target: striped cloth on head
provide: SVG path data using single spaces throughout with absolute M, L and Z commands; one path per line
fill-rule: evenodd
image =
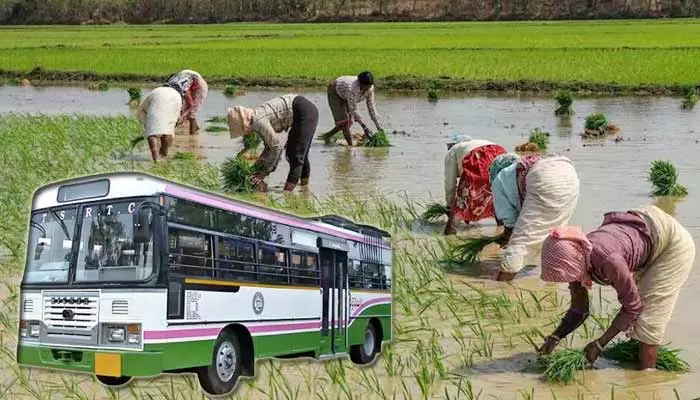
M 520 158 L 517 154 L 511 153 L 505 153 L 496 157 L 492 162 L 489 167 L 488 172 L 490 181 L 493 182 L 498 173 L 505 168 L 511 165 L 515 162 Z
M 589 289 L 592 285 L 589 266 L 592 244 L 578 226 L 567 226 L 559 228 L 555 228 L 549 236 L 543 241 L 541 256 L 541 280 L 548 282 L 568 283 L 575 282 L 580 282 Z

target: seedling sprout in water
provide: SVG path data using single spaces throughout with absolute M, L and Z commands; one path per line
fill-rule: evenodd
M 543 152 L 547 150 L 549 142 L 549 138 L 550 134 L 537 128 L 531 131 L 527 142 L 523 144 L 515 147 L 516 152 Z
M 133 107 L 138 106 L 141 100 L 142 93 L 140 88 L 133 87 L 127 89 L 127 92 L 129 96 L 129 105 Z
M 665 196 L 674 197 L 683 197 L 687 196 L 688 192 L 686 187 L 678 183 L 678 172 L 673 164 L 667 161 L 656 160 L 652 162 L 648 177 L 648 181 L 652 183 L 653 189 L 651 195 L 657 197 Z
M 223 92 L 224 96 L 229 97 L 235 97 L 236 91 L 236 87 L 233 85 L 227 85 L 224 90 Z
M 689 87 L 684 90 L 684 95 L 682 103 L 680 108 L 688 110 L 693 109 L 698 99 L 698 89 L 695 87 Z
M 449 207 L 443 204 L 437 203 L 431 203 L 427 205 L 425 212 L 421 215 L 421 219 L 428 222 L 437 222 L 441 217 L 449 215 Z

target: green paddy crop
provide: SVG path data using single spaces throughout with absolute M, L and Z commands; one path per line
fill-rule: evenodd
M 346 359 L 323 362 L 266 360 L 257 363 L 255 379 L 243 380 L 231 398 L 313 399 L 382 399 L 457 398 L 472 399 L 524 397 L 551 391 L 559 398 L 572 398 L 558 387 L 531 380 L 512 367 L 515 380 L 509 393 L 499 383 L 493 384 L 488 375 L 471 373 L 476 366 L 501 362 L 533 348 L 523 335 L 539 346 L 544 335 L 539 329 L 547 329 L 561 317 L 567 299 L 554 288 L 523 289 L 516 283 L 507 285 L 447 274 L 440 266 L 440 246 L 437 237 L 417 234 L 410 228 L 420 217 L 418 207 L 408 200 L 403 203 L 376 196 L 363 201 L 352 195 L 316 197 L 289 197 L 274 193 L 238 195 L 223 193 L 219 166 L 187 157 L 159 163 L 132 161 L 130 139 L 142 129 L 136 119 L 124 117 L 59 116 L 55 117 L 0 114 L 0 135 L 5 141 L 0 150 L 0 211 L 3 216 L 3 228 L 0 232 L 0 270 L 6 287 L 0 286 L 0 344 L 1 397 L 47 399 L 53 398 L 166 399 L 204 398 L 193 375 L 164 375 L 154 378 L 136 379 L 123 389 L 106 389 L 87 375 L 18 367 L 15 358 L 18 317 L 17 302 L 32 192 L 41 184 L 78 175 L 112 171 L 143 171 L 224 195 L 303 215 L 335 213 L 391 231 L 394 257 L 392 286 L 394 305 L 393 343 L 384 348 L 376 363 L 364 368 L 355 367 Z M 617 311 L 592 296 L 592 311 L 601 323 L 610 321 Z M 611 387 L 603 384 L 584 390 L 607 394 Z M 602 332 L 589 317 L 588 335 Z M 579 345 L 586 340 L 576 331 L 570 338 Z M 672 397 L 671 389 L 658 387 L 662 396 Z M 43 146 L 34 146 L 40 139 Z
M 375 74 L 379 88 L 416 89 L 426 90 L 434 82 L 447 89 L 526 87 L 535 90 L 556 90 L 557 86 L 568 85 L 574 90 L 615 91 L 641 85 L 638 90 L 652 91 L 665 88 L 681 94 L 683 87 L 700 81 L 700 71 L 695 67 L 700 53 L 700 25 L 694 20 L 656 21 L 439 23 L 303 24 L 251 24 L 51 27 L 16 27 L 0 28 L 0 69 L 21 75 L 37 67 L 45 69 L 36 79 L 99 79 L 143 80 L 162 79 L 182 68 L 182 53 L 196 61 L 191 67 L 221 85 L 304 86 L 322 87 L 331 78 L 354 71 L 370 70 Z M 77 70 L 95 75 L 74 74 Z

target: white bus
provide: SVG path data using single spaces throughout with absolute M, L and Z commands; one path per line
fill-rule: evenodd
M 33 198 L 26 264 L 20 292 L 21 304 L 17 359 L 20 365 L 53 368 L 95 374 L 104 385 L 117 386 L 125 384 L 133 377 L 145 377 L 174 372 L 196 372 L 205 392 L 215 395 L 232 392 L 240 376 L 254 376 L 255 360 L 265 357 L 310 357 L 324 359 L 348 355 L 357 364 L 370 363 L 392 337 L 391 250 L 387 232 L 334 216 L 307 219 L 245 203 L 141 173 L 116 173 L 90 176 L 49 184 L 37 190 Z

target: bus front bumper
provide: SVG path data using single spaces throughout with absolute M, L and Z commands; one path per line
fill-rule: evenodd
M 53 347 L 49 346 L 19 344 L 17 355 L 17 361 L 20 365 L 59 369 L 80 372 L 91 373 L 97 375 L 115 377 L 142 377 L 159 375 L 162 371 L 161 353 L 150 351 L 102 351 L 89 349 Z

